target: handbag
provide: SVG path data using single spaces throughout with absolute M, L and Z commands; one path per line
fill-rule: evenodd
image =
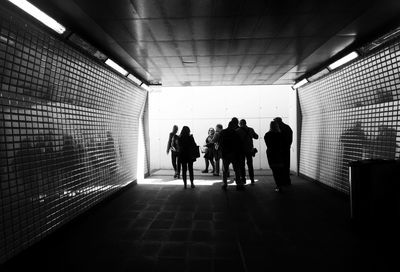
M 191 148 L 191 152 L 190 155 L 192 156 L 190 156 L 193 161 L 195 161 L 198 157 L 199 159 L 200 155 L 199 146 L 195 145 L 194 144 Z

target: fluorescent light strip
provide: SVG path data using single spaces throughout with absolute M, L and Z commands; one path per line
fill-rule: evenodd
M 62 34 L 65 32 L 66 28 L 55 20 L 30 3 L 28 1 L 24 0 L 7 0 L 10 2 L 23 10 L 47 26 L 55 31 L 60 34 Z
M 128 78 L 134 82 L 138 85 L 140 86 L 141 82 L 142 83 L 138 78 L 137 79 L 134 75 L 130 74 L 126 77 Z
M 360 55 L 356 52 L 354 51 L 349 54 L 338 60 L 328 66 L 329 69 L 332 70 L 333 70 L 345 64 L 358 57 Z
M 129 73 L 123 68 L 116 63 L 110 59 L 108 59 L 105 61 L 105 65 L 106 64 L 121 74 L 125 76 Z
M 143 89 L 144 89 L 148 91 L 152 90 L 151 89 L 147 84 L 143 83 L 140 85 Z
M 292 86 L 292 89 L 297 89 L 305 84 L 309 82 L 305 77 L 304 79 L 298 82 Z

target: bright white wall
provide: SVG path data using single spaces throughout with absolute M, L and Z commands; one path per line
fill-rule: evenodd
M 172 169 L 169 155 L 165 154 L 169 134 L 174 124 L 178 125 L 179 131 L 185 125 L 189 126 L 197 144 L 201 146 L 205 143 L 208 129 L 219 123 L 225 128 L 233 116 L 241 119 L 246 119 L 248 126 L 253 127 L 260 136 L 259 140 L 254 140 L 254 145 L 259 151 L 254 159 L 254 169 L 269 169 L 266 156 L 266 148 L 263 138 L 269 127 L 269 123 L 274 117 L 279 116 L 294 129 L 294 123 L 289 116 L 289 112 L 293 112 L 292 103 L 296 93 L 288 86 L 276 85 L 266 86 L 192 87 L 165 87 L 149 92 L 149 124 L 150 146 L 150 163 L 151 170 L 162 169 Z M 202 170 L 206 166 L 202 157 L 194 163 L 194 168 Z

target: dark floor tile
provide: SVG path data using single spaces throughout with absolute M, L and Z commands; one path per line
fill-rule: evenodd
M 152 222 L 150 226 L 150 229 L 169 229 L 172 225 L 174 221 L 172 220 L 156 220 Z
M 191 235 L 191 239 L 192 241 L 207 242 L 212 240 L 212 233 L 209 231 L 197 230 L 193 230 Z
M 150 257 L 154 258 L 157 257 L 162 245 L 162 243 L 160 242 L 154 242 L 144 241 L 137 245 L 138 251 L 138 253 L 134 256 L 146 257 Z
M 170 232 L 169 241 L 187 241 L 189 239 L 191 232 L 190 230 L 171 230 Z
M 172 225 L 172 229 L 191 229 L 192 227 L 192 220 L 175 220 L 173 224 Z
M 192 212 L 183 212 L 181 211 L 176 213 L 176 220 L 192 220 L 194 215 L 194 213 Z
M 194 223 L 193 228 L 195 230 L 202 230 L 211 231 L 213 226 L 212 221 L 201 220 L 197 220 L 192 223 Z
M 240 259 L 231 259 L 227 260 L 223 259 L 216 259 L 214 262 L 214 271 L 220 271 L 239 272 L 245 272 L 244 266 Z
M 146 230 L 147 229 L 130 229 L 123 233 L 123 235 L 121 237 L 122 240 L 131 241 L 140 240 L 143 236 Z
M 164 243 L 160 251 L 159 256 L 162 257 L 181 258 L 186 258 L 187 251 L 187 247 L 185 243 L 181 242 L 182 243 L 172 242 L 166 242 L 168 243 Z
M 175 219 L 175 217 L 176 213 L 174 212 L 167 212 L 163 211 L 165 212 L 160 212 L 157 217 L 157 220 L 171 220 Z
M 205 243 L 191 243 L 188 247 L 188 257 L 191 259 L 213 259 L 214 253 L 214 248 L 212 245 Z
M 181 271 L 185 271 L 186 269 L 186 260 L 183 258 L 159 258 L 154 271 L 157 272 L 162 272 Z
M 218 242 L 231 242 L 236 240 L 236 236 L 235 232 L 231 231 L 221 230 L 216 230 L 213 235 L 213 241 Z
M 239 248 L 237 244 L 233 242 L 229 242 L 231 243 L 216 243 L 215 246 L 215 258 L 218 259 L 240 259 L 241 257 Z
M 170 232 L 167 230 L 157 230 L 154 229 L 146 231 L 142 239 L 145 240 L 160 241 L 164 241 L 168 240 Z
M 213 214 L 212 212 L 196 212 L 194 215 L 194 220 L 212 220 L 213 218 Z M 211 207 L 210 210 L 211 211 Z
M 154 271 L 155 265 L 156 267 L 157 259 L 155 258 L 145 258 L 141 257 L 143 258 L 134 258 L 130 259 L 125 263 L 124 267 L 124 271 L 127 272 L 131 272 L 144 271 L 149 272 Z M 112 269 L 108 271 L 113 271 Z
M 201 260 L 202 259 L 197 259 L 195 260 L 189 260 L 188 263 L 188 272 L 209 272 L 213 271 L 213 260 L 209 260 L 205 259 Z

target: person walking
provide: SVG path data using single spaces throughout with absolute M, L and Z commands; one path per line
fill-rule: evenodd
M 284 164 L 284 158 L 285 140 L 280 130 L 278 122 L 272 121 L 270 124 L 270 130 L 264 135 L 264 139 L 267 147 L 267 157 L 269 165 L 273 173 L 273 175 L 276 185 L 275 191 L 282 192 L 282 187 L 284 184 L 285 179 Z
M 220 147 L 222 152 L 223 170 L 223 182 L 222 189 L 227 190 L 227 180 L 229 172 L 229 167 L 231 163 L 232 163 L 235 174 L 236 188 L 240 190 L 244 189 L 244 185 L 241 180 L 240 174 L 239 159 L 241 146 L 241 142 L 239 136 L 235 130 L 236 127 L 234 122 L 231 121 L 226 129 L 221 131 L 219 149 Z
M 188 126 L 184 126 L 181 131 L 178 141 L 179 149 L 179 160 L 181 164 L 182 168 L 182 176 L 184 184 L 184 188 L 187 189 L 187 170 L 189 170 L 189 176 L 191 184 L 191 188 L 195 188 L 194 181 L 193 164 L 196 159 L 193 155 L 193 149 L 198 148 L 193 137 L 190 133 L 190 130 Z
M 205 170 L 202 171 L 202 173 L 208 173 L 208 170 L 210 163 L 212 167 L 212 172 L 213 174 L 215 170 L 214 157 L 214 143 L 212 143 L 212 140 L 215 134 L 215 132 L 214 128 L 210 128 L 208 131 L 208 135 L 205 141 L 206 145 L 204 146 L 205 150 L 204 156 L 205 162 Z
M 241 149 L 240 166 L 240 170 L 243 184 L 247 183 L 246 182 L 246 172 L 245 165 L 247 162 L 247 166 L 250 180 L 252 185 L 254 185 L 254 173 L 253 160 L 253 156 L 255 156 L 256 149 L 254 149 L 253 140 L 259 138 L 258 134 L 255 132 L 253 128 L 247 126 L 247 123 L 245 119 L 241 119 L 239 122 L 239 126 L 236 130 L 239 135 L 242 144 Z
M 284 139 L 283 161 L 284 165 L 283 174 L 283 184 L 286 185 L 291 185 L 290 172 L 290 152 L 291 146 L 293 139 L 293 134 L 292 130 L 289 125 L 288 125 L 283 122 L 281 117 L 277 117 L 273 120 L 277 122 L 281 132 Z
M 174 125 L 172 130 L 173 131 L 169 133 L 169 138 L 167 146 L 167 153 L 168 155 L 171 150 L 171 159 L 174 171 L 174 178 L 180 178 L 180 170 L 181 166 L 179 160 L 179 155 L 178 157 L 179 152 L 178 141 L 179 137 L 177 134 L 178 130 L 178 126 Z

